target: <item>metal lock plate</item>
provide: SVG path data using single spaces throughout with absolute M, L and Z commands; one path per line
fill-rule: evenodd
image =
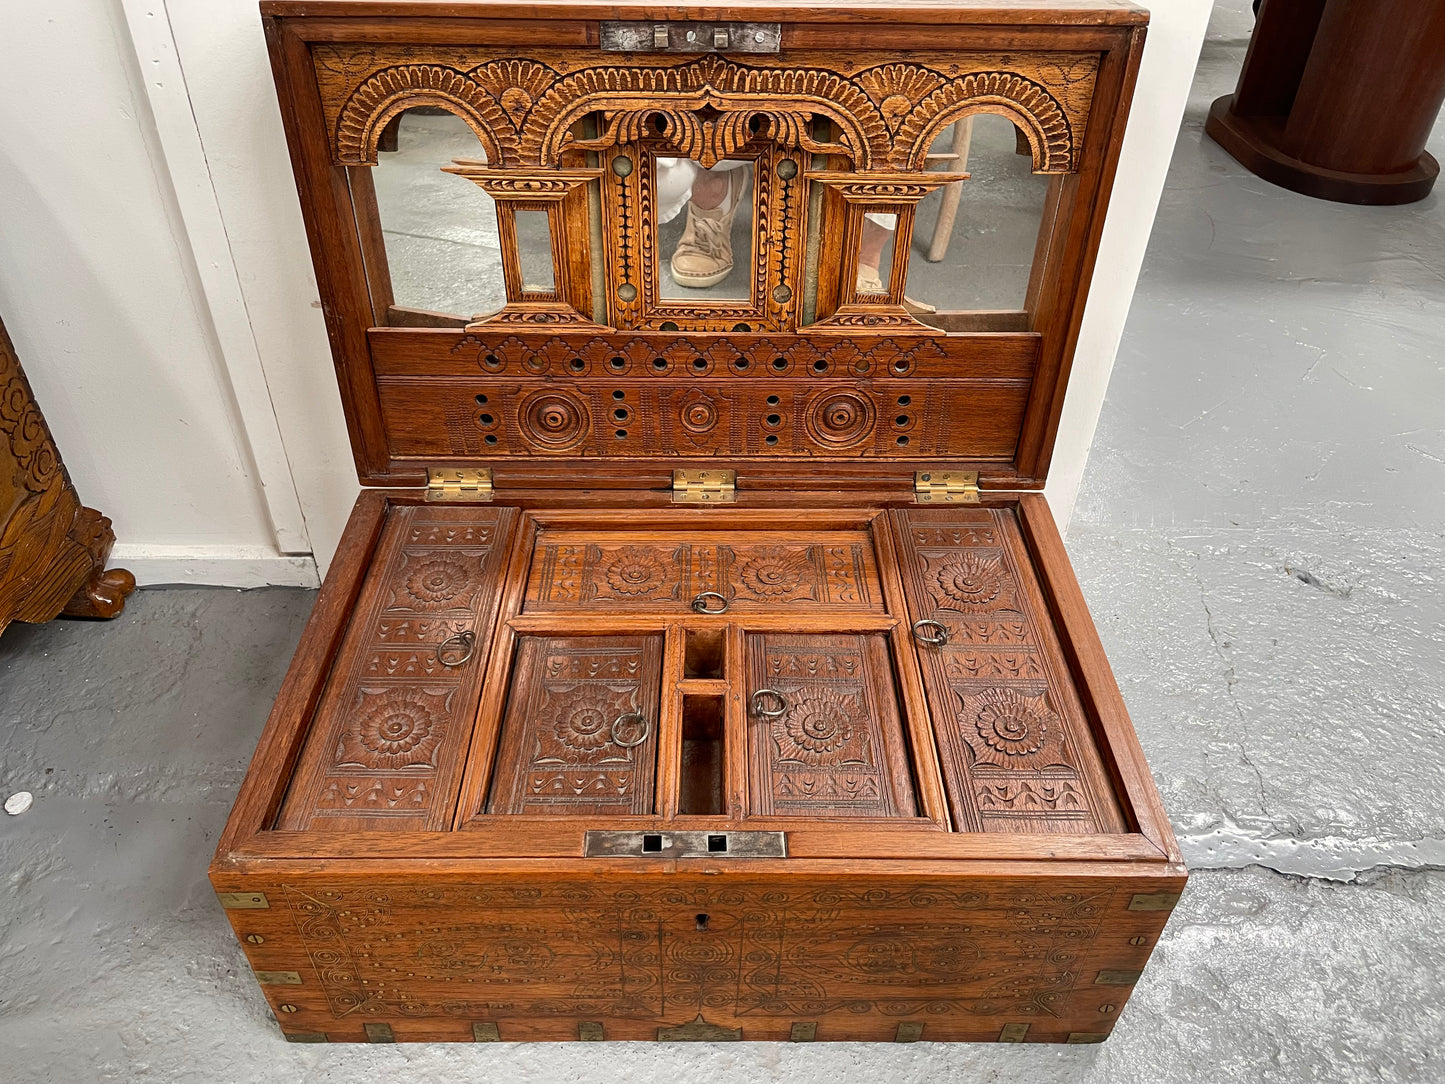
M 606 52 L 639 52 L 684 54 L 715 53 L 779 53 L 781 40 L 781 23 L 656 21 L 603 21 L 600 25 L 600 48 Z
M 786 833 L 763 831 L 669 831 L 649 832 L 590 830 L 585 833 L 584 856 L 591 857 L 685 858 L 787 858 Z

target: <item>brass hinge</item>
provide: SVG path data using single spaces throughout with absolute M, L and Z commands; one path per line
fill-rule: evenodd
M 448 468 L 428 467 L 427 475 L 426 501 L 431 502 L 487 502 L 494 499 L 491 468 Z
M 977 471 L 950 471 L 932 470 L 916 472 L 914 489 L 916 500 L 920 503 L 978 504 L 980 500 Z
M 717 504 L 734 503 L 736 499 L 736 471 L 713 469 L 704 470 L 676 469 L 673 473 L 673 503 L 686 504 Z

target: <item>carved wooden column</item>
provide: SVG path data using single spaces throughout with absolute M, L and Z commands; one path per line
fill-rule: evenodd
M 115 538 L 108 517 L 82 505 L 68 477 L 4 326 L 0 323 L 0 631 L 11 621 L 43 622 L 60 615 L 110 618 L 119 614 L 136 583 L 128 570 L 104 568 Z
M 1445 0 L 1264 0 L 1236 91 L 1213 102 L 1205 130 L 1250 171 L 1272 183 L 1318 198 L 1357 204 L 1400 204 L 1421 200 L 1433 188 L 1440 166 L 1424 147 L 1445 96 Z

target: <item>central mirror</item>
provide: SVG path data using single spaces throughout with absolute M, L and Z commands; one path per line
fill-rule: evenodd
M 753 162 L 726 158 L 709 169 L 693 159 L 656 157 L 655 164 L 659 298 L 670 301 L 711 300 L 745 301 L 750 298 L 754 264 Z

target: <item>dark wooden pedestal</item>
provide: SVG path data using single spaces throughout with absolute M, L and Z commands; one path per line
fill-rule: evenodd
M 1440 166 L 1423 148 L 1445 97 L 1445 0 L 1264 0 L 1235 93 L 1213 102 L 1205 131 L 1253 173 L 1273 183 L 1310 196 L 1340 202 L 1377 205 L 1410 203 L 1425 197 L 1435 183 Z

